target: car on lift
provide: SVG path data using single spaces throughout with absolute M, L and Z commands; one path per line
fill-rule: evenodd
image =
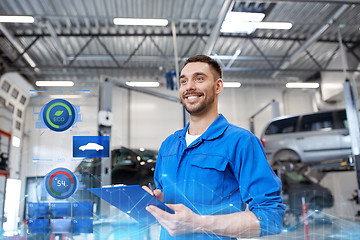
M 131 149 L 124 147 L 118 147 L 111 151 L 111 184 L 139 185 L 146 185 L 149 183 L 155 184 L 153 179 L 158 152 L 159 151 L 140 148 L 141 149 Z M 101 177 L 101 158 L 89 158 L 82 161 L 78 166 L 75 171 L 81 174 L 85 173 L 89 173 L 96 177 L 93 179 L 100 181 Z M 98 185 L 101 186 L 100 182 L 94 185 Z
M 283 220 L 283 226 L 286 228 L 293 228 L 298 226 L 300 218 L 302 214 L 302 198 L 304 198 L 305 203 L 307 206 L 307 211 L 308 215 L 315 217 L 316 213 L 320 213 L 324 208 L 328 208 L 332 207 L 334 203 L 334 199 L 332 194 L 330 190 L 324 187 L 319 184 L 314 182 L 309 178 L 302 174 L 298 173 L 294 171 L 286 171 L 281 174 L 282 186 L 282 193 L 283 201 L 287 206 Z
M 343 108 L 339 110 L 327 111 L 301 115 L 284 116 L 276 118 L 270 121 L 265 128 L 261 136 L 261 140 L 264 146 L 267 158 L 271 166 L 280 163 L 287 162 L 295 163 L 299 162 L 306 165 L 319 163 L 323 161 L 340 159 L 347 160 L 351 154 L 351 142 L 349 134 L 346 112 Z

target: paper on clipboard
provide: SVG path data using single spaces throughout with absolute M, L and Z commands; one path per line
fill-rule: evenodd
M 87 190 L 91 192 L 119 209 L 133 218 L 140 223 L 145 224 L 153 224 L 158 222 L 145 208 L 149 205 L 153 205 L 158 207 L 161 209 L 170 213 L 174 213 L 174 211 L 168 207 L 162 202 L 147 192 L 141 187 L 138 185 L 131 185 L 127 186 L 114 186 L 98 188 L 88 188 Z

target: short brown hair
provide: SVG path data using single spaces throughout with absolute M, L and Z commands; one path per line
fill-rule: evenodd
M 222 71 L 221 67 L 217 61 L 208 56 L 204 55 L 196 55 L 187 59 L 184 64 L 182 68 L 184 68 L 188 63 L 197 62 L 203 62 L 209 64 L 212 69 L 217 73 L 219 78 L 222 78 Z

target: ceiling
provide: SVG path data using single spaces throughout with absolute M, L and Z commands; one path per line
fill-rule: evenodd
M 96 82 L 104 74 L 120 78 L 156 78 L 162 80 L 166 72 L 175 71 L 177 63 L 180 67 L 184 59 L 190 56 L 203 53 L 212 55 L 223 64 L 225 77 L 271 84 L 281 80 L 309 81 L 318 78 L 320 71 L 337 71 L 326 69 L 334 56 L 339 52 L 338 34 L 340 30 L 345 49 L 360 62 L 359 56 L 356 52 L 360 42 L 360 1 L 329 1 L 283 0 L 267 1 L 202 0 L 35 0 L 0 0 L 0 15 L 31 15 L 35 17 L 35 22 L 30 24 L 0 23 L 0 73 L 11 71 L 20 71 L 33 85 L 36 80 L 59 80 L 70 79 L 80 83 Z M 219 28 L 227 11 L 261 11 L 266 13 L 265 21 L 282 21 L 291 22 L 294 26 L 289 30 L 270 30 L 258 29 L 251 34 L 220 33 Z M 150 18 L 166 18 L 170 21 L 167 27 L 131 26 L 117 26 L 113 24 L 113 17 Z M 240 55 L 234 57 L 235 52 L 241 50 Z

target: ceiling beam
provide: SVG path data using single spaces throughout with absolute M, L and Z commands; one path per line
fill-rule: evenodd
M 236 61 L 265 61 L 264 57 L 258 56 L 237 56 L 235 59 L 233 56 L 227 55 L 217 55 L 217 58 L 221 60 Z M 170 61 L 174 59 L 174 56 L 167 56 L 163 55 L 159 56 L 141 56 L 137 55 L 139 56 L 133 56 L 132 59 L 134 61 Z M 76 57 L 76 61 L 109 61 L 113 59 L 109 56 L 105 55 L 80 55 Z M 273 56 L 267 56 L 267 59 L 273 61 L 279 61 L 283 60 L 283 57 Z M 117 60 L 121 61 L 125 61 L 129 56 L 122 56 L 116 55 L 113 57 Z M 185 57 L 180 57 L 179 56 L 178 61 L 185 61 L 190 56 L 183 56 Z M 68 55 L 67 60 L 71 61 L 75 59 L 75 56 L 69 56 Z
M 37 67 L 35 63 L 28 54 L 29 53 L 22 53 L 24 52 L 24 48 L 21 45 L 9 31 L 1 22 L 0 25 L 0 31 L 5 35 L 8 40 L 22 56 L 29 65 L 33 68 Z
M 115 85 L 115 86 L 131 90 L 142 93 L 157 97 L 174 102 L 176 102 L 180 103 L 180 101 L 179 97 L 175 97 L 167 94 L 159 93 L 161 92 L 151 90 L 146 88 L 138 87 L 133 87 L 129 86 L 125 83 L 120 80 L 110 76 L 102 76 L 106 79 Z
M 270 0 L 267 2 L 278 3 L 283 3 L 281 2 L 287 3 L 285 2 L 292 3 L 325 3 L 336 4 L 355 4 L 360 5 L 360 4 L 359 0 Z M 242 1 L 249 2 L 253 2 L 253 0 L 244 0 Z
M 289 56 L 289 60 L 284 62 L 280 67 L 281 68 L 286 68 L 296 61 L 301 55 L 301 53 L 305 51 L 308 47 L 318 40 L 325 31 L 349 8 L 349 5 L 343 5 L 335 11 L 332 15 L 326 22 L 323 26 L 322 26 L 314 33 L 297 49 Z M 276 72 L 271 76 L 274 78 L 277 76 L 278 72 Z
M 275 68 L 277 69 L 269 68 L 244 68 L 238 67 L 226 68 L 226 67 L 222 70 L 232 72 L 240 72 L 263 71 L 270 71 L 293 72 L 313 72 L 318 71 L 318 68 L 291 68 L 283 69 Z M 58 66 L 45 65 L 41 66 L 37 67 L 42 70 L 53 69 L 59 69 L 61 70 L 66 69 L 81 70 L 79 69 L 100 70 L 119 70 L 119 68 L 115 66 L 62 66 Z M 130 67 L 128 68 L 121 68 L 124 70 L 133 70 L 137 71 L 142 70 L 157 69 L 159 68 L 151 67 Z M 322 71 L 329 72 L 343 72 L 343 69 L 327 69 Z M 360 69 L 349 69 L 348 72 L 360 72 Z M 19 69 L 27 69 L 30 67 L 23 66 L 25 67 L 20 66 Z
M 24 52 L 22 52 L 17 56 L 15 60 L 12 61 L 12 64 L 16 63 L 25 53 L 27 53 L 28 50 L 37 42 L 40 37 L 36 37 L 23 51 Z
M 107 20 L 111 22 L 113 21 L 113 19 L 118 17 L 120 16 L 99 16 L 91 15 L 87 16 L 83 15 L 65 15 L 67 16 L 61 15 L 31 15 L 38 21 L 40 21 L 45 19 L 50 20 Z M 217 19 L 211 19 L 191 18 L 177 18 L 169 17 L 166 19 L 170 22 L 181 23 L 208 23 L 213 24 L 215 23 Z
M 301 53 L 313 43 L 319 39 L 324 32 L 349 8 L 349 5 L 345 5 L 343 6 L 342 6 L 328 19 L 326 23 L 315 32 L 312 36 L 307 39 L 303 45 L 296 50 L 290 57 L 290 61 L 295 61 L 300 56 L 300 52 Z
M 46 27 L 51 36 L 54 41 L 51 41 L 51 44 L 53 44 L 54 49 L 57 51 L 61 58 L 63 64 L 66 65 L 67 63 L 66 58 L 66 54 L 64 50 L 63 46 L 60 41 L 56 32 L 56 31 L 49 20 L 46 20 L 44 24 Z
M 146 36 L 151 37 L 172 37 L 172 33 L 153 33 L 149 34 L 135 33 L 80 33 L 71 33 L 67 34 L 63 33 L 56 36 L 61 37 L 142 37 Z M 230 34 L 220 34 L 219 37 L 224 38 L 248 39 L 252 38 L 253 39 L 269 40 L 292 41 L 306 41 L 306 38 L 279 37 L 269 37 L 252 35 L 234 34 L 228 35 Z M 177 37 L 209 37 L 209 34 L 203 33 L 177 33 Z M 51 34 L 23 33 L 21 34 L 14 34 L 14 37 L 39 37 L 37 36 L 44 37 L 51 37 Z M 319 39 L 318 42 L 338 43 L 338 39 L 328 40 L 330 39 Z M 356 44 L 360 44 L 360 40 L 343 40 L 344 43 Z M 3 37 L 5 35 L 0 34 L 0 37 Z
M 207 55 L 211 55 L 213 49 L 218 38 L 220 34 L 220 30 L 223 22 L 228 12 L 232 7 L 234 3 L 234 0 L 225 0 L 221 9 L 219 13 L 217 21 L 214 27 L 213 28 L 209 38 L 204 48 L 203 53 L 203 54 Z

